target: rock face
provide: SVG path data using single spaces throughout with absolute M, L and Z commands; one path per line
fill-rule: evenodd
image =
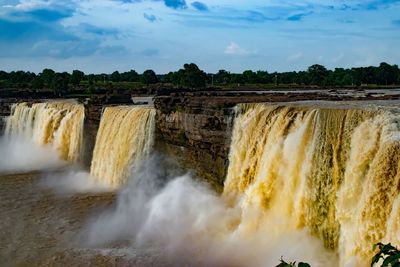
M 225 107 L 211 106 L 205 107 L 201 101 L 195 101 L 191 102 L 189 99 L 181 98 L 178 102 L 176 97 L 172 106 L 169 102 L 172 100 L 168 98 L 156 98 L 155 105 L 157 109 L 156 130 L 156 149 L 179 162 L 184 169 L 193 170 L 198 177 L 205 179 L 218 190 L 222 189 L 224 179 L 227 167 L 227 158 L 229 151 L 231 128 L 232 126 L 233 110 L 230 106 Z
M 3 99 L 1 99 L 0 102 L 0 135 L 4 132 L 6 121 L 6 117 L 10 115 L 11 109 L 11 107 L 14 102 L 10 102 L 16 100 Z
M 96 139 L 97 132 L 99 127 L 103 106 L 101 99 L 94 99 L 92 100 L 88 100 L 84 103 L 85 107 L 85 115 L 83 136 L 82 159 L 82 163 L 85 169 L 89 170 L 90 168 L 92 157 Z

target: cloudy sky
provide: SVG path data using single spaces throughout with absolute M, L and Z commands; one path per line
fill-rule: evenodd
M 302 70 L 315 63 L 323 64 L 329 68 L 376 65 L 383 61 L 393 64 L 400 64 L 400 0 L 264 0 L 0 0 L 0 68 L 7 71 L 20 69 L 38 72 L 47 67 L 60 71 L 82 70 L 86 72 L 105 72 L 135 70 L 139 72 L 151 68 L 160 73 L 176 70 L 186 63 L 193 62 L 206 71 L 212 72 L 224 69 L 234 72 L 240 72 L 247 69 L 277 71 Z

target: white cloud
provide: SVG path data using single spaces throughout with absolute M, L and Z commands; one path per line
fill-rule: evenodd
M 13 6 L 15 9 L 23 11 L 27 11 L 35 9 L 44 8 L 49 8 L 57 6 L 59 7 L 66 8 L 75 7 L 78 3 L 74 0 L 73 1 L 69 0 L 21 0 Z
M 311 0 L 296 1 L 292 0 L 199 0 L 210 8 L 208 13 L 199 12 L 191 8 L 180 10 L 172 10 L 159 0 L 0 0 L 0 17 L 4 22 L 0 31 L 0 51 L 9 51 L 0 53 L 0 69 L 13 70 L 21 69 L 39 71 L 46 67 L 51 67 L 60 71 L 79 68 L 87 72 L 112 72 L 116 69 L 123 71 L 134 68 L 140 72 L 150 68 L 160 73 L 178 69 L 185 63 L 194 62 L 207 71 L 217 71 L 221 69 L 238 72 L 248 69 L 266 69 L 273 71 L 303 70 L 315 63 L 322 63 L 329 68 L 371 64 L 376 65 L 383 61 L 399 64 L 400 54 L 395 52 L 400 41 L 396 34 L 399 29 L 390 22 L 398 19 L 400 4 L 374 10 L 363 10 L 364 6 L 374 0 L 329 0 L 325 1 Z M 306 13 L 311 10 L 315 12 L 305 21 L 290 22 L 286 20 L 289 15 Z M 157 60 L 148 61 L 148 53 L 140 54 L 150 48 L 159 51 L 155 56 Z M 157 19 L 157 23 L 150 23 L 144 17 L 144 13 L 154 15 Z M 363 4 L 356 10 L 346 8 L 343 4 L 354 7 Z M 33 27 L 26 28 L 26 32 L 21 32 L 21 26 L 28 27 L 30 21 Z M 186 0 L 188 6 L 196 0 Z M 347 17 L 351 17 L 351 23 L 346 23 Z M 212 43 L 209 36 L 213 36 Z M 381 3 L 386 1 L 375 1 Z
M 287 60 L 287 61 L 291 62 L 289 61 L 295 61 L 303 57 L 303 53 L 302 52 L 298 52 L 300 53 L 293 54 L 288 57 Z
M 25 11 L 37 8 L 47 7 L 51 4 L 49 2 L 37 1 L 23 1 L 15 6 L 15 8 L 19 10 L 23 10 Z
M 344 59 L 344 55 L 345 54 L 341 53 L 340 54 L 332 59 L 332 62 L 335 63 L 342 61 L 343 57 Z
M 249 51 L 243 48 L 238 44 L 234 42 L 231 42 L 225 49 L 224 53 L 230 55 L 245 55 L 249 54 Z

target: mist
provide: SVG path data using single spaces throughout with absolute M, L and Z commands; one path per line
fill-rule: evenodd
M 49 173 L 44 176 L 40 182 L 41 187 L 49 188 L 53 189 L 56 194 L 63 195 L 69 195 L 75 193 L 97 193 L 113 191 L 109 187 L 101 182 L 95 177 L 91 175 L 86 171 L 79 168 L 75 166 L 71 166 L 63 171 L 53 173 Z
M 5 173 L 14 173 L 21 172 L 45 170 L 57 168 L 64 166 L 68 163 L 60 159 L 56 151 L 49 147 L 39 145 L 20 137 L 8 137 L 4 136 L 0 138 L 0 154 L 2 155 L 2 159 L 0 162 L 0 172 Z
M 186 174 L 174 178 L 166 173 L 162 165 L 153 158 L 146 162 L 142 168 L 133 174 L 128 187 L 121 191 L 118 196 L 116 207 L 92 218 L 82 233 L 81 239 L 86 241 L 87 245 L 93 247 L 100 247 L 121 242 L 128 241 L 134 250 L 157 250 L 166 263 L 178 266 L 186 265 L 193 266 L 274 266 L 278 264 L 282 255 L 286 261 L 304 261 L 316 266 L 336 266 L 335 256 L 324 249 L 322 242 L 311 236 L 307 230 L 283 232 L 276 231 L 275 225 L 280 223 L 279 218 L 273 219 L 259 227 L 250 230 L 242 225 L 242 211 L 239 205 L 232 206 L 204 183 L 195 180 L 192 175 Z

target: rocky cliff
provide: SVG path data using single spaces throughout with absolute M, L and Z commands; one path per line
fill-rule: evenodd
M 166 97 L 159 97 L 155 99 L 155 106 L 157 110 L 156 125 L 156 149 L 160 151 L 180 163 L 182 168 L 194 171 L 198 177 L 205 179 L 218 190 L 222 188 L 227 166 L 227 156 L 229 152 L 230 136 L 234 111 L 231 105 L 209 105 L 201 99 L 192 98 Z
M 2 132 L 3 133 L 5 126 L 6 121 L 6 117 L 10 115 L 11 109 L 12 104 L 17 100 L 13 99 L 0 99 L 0 136 Z

